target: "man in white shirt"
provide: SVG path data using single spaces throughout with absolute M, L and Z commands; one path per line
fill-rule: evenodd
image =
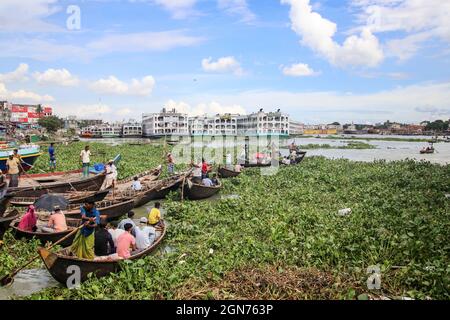
M 156 229 L 153 227 L 148 225 L 148 221 L 146 217 L 142 217 L 141 219 L 140 217 L 140 225 L 135 227 L 136 242 L 136 246 L 138 250 L 144 250 L 151 246 L 153 243 L 156 237 Z
M 132 190 L 136 191 L 140 191 L 142 188 L 142 186 L 140 182 L 138 177 L 136 177 L 138 176 L 134 177 L 131 188 L 132 188 Z
M 101 190 L 104 190 L 112 186 L 113 188 L 115 185 L 115 184 L 117 177 L 117 169 L 115 165 L 113 160 L 109 160 L 109 161 L 105 168 L 105 172 L 106 176 L 101 188 Z
M 89 149 L 89 146 L 85 146 L 85 149 L 81 151 L 80 155 L 80 159 L 82 162 L 83 177 L 85 178 L 89 177 L 89 171 L 90 159 L 91 153 Z
M 119 237 L 121 235 L 126 231 L 118 228 L 118 222 L 116 221 L 112 221 L 110 224 L 110 229 L 109 227 L 108 231 L 111 235 L 114 243 L 115 249 L 117 246 L 117 240 Z

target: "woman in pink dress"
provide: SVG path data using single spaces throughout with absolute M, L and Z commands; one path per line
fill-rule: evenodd
M 36 231 L 37 227 L 36 226 L 37 220 L 38 220 L 36 215 L 35 214 L 35 207 L 32 205 L 30 205 L 26 213 L 21 219 L 18 226 L 19 229 L 25 231 L 32 232 Z

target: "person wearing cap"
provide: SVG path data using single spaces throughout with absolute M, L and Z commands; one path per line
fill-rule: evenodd
M 171 175 L 173 175 L 175 171 L 175 167 L 173 155 L 170 153 L 168 153 L 167 157 L 168 169 L 168 173 Z
M 131 234 L 132 228 L 133 230 L 133 225 L 129 223 L 126 223 L 124 227 L 125 231 L 118 239 L 117 249 L 116 252 L 119 258 L 127 259 L 130 258 L 131 254 L 132 251 L 136 251 L 136 242 L 135 237 Z
M 108 188 L 113 187 L 115 186 L 115 182 L 117 178 L 117 169 L 114 163 L 114 160 L 110 159 L 105 167 L 105 174 L 106 176 L 104 181 L 100 190 L 104 190 Z
M 136 244 L 137 250 L 144 250 L 151 246 L 153 243 L 156 237 L 156 229 L 152 226 L 148 225 L 148 220 L 146 217 L 142 217 L 141 219 L 140 217 L 140 224 L 135 229 Z
M 62 232 L 67 230 L 68 229 L 66 219 L 64 214 L 60 208 L 59 206 L 55 206 L 53 211 L 49 219 L 47 226 L 41 228 L 42 232 L 51 233 Z

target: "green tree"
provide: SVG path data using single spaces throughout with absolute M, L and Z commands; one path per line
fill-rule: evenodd
M 49 132 L 55 132 L 59 129 L 63 128 L 64 123 L 63 120 L 55 116 L 46 116 L 48 117 L 43 117 L 38 120 L 38 124 Z
M 426 130 L 429 131 L 442 132 L 448 130 L 449 126 L 449 121 L 437 120 L 433 122 L 429 122 L 426 127 Z

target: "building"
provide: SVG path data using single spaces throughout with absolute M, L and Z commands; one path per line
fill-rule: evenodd
M 76 117 L 77 116 L 69 116 L 64 119 L 64 128 L 67 129 L 78 129 L 78 121 Z
M 276 112 L 265 112 L 261 108 L 259 112 L 248 115 L 243 116 L 239 116 L 237 120 L 237 134 L 240 135 L 250 136 L 257 135 L 266 135 L 270 136 L 274 135 L 287 136 L 289 135 L 289 115 L 281 113 L 279 108 Z
M 10 122 L 11 116 L 11 105 L 9 102 L 5 101 L 0 101 L 0 122 L 3 124 Z
M 79 128 L 83 128 L 93 126 L 98 126 L 103 124 L 103 120 L 101 119 L 79 119 L 77 120 Z
M 126 138 L 129 137 L 142 137 L 143 132 L 141 123 L 133 122 L 128 122 L 130 123 L 125 123 L 122 128 L 122 137 Z
M 143 135 L 146 137 L 153 137 L 169 135 L 189 135 L 189 128 L 188 115 L 184 113 L 179 113 L 174 109 L 170 110 L 166 110 L 164 107 L 161 112 L 157 113 L 143 114 L 142 117 Z
M 15 104 L 11 104 L 10 110 L 11 112 L 11 122 L 17 123 L 25 125 L 30 125 L 37 124 L 38 120 L 43 117 L 47 116 L 51 116 L 53 111 L 51 107 L 44 107 L 40 105 L 31 105 Z
M 305 125 L 303 123 L 296 121 L 290 120 L 289 125 L 289 134 L 292 135 L 300 135 L 304 134 Z

